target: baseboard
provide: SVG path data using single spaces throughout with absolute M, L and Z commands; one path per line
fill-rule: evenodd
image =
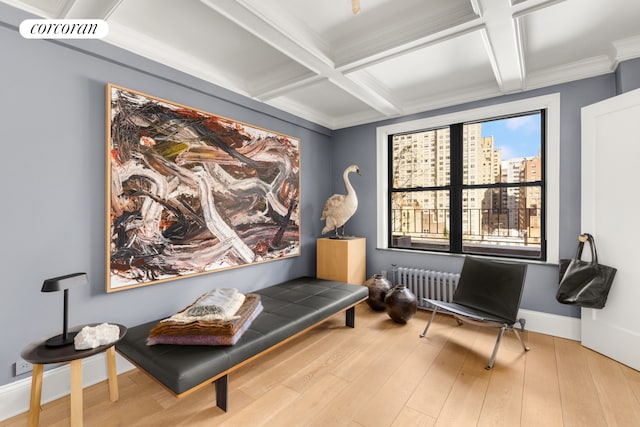
M 534 311 L 521 309 L 518 316 L 526 319 L 526 330 L 579 341 L 581 336 L 580 319 Z M 0 387 L 0 421 L 28 411 L 32 378 L 28 377 Z M 46 403 L 67 395 L 70 391 L 70 366 L 66 364 L 53 369 L 48 370 L 44 373 L 41 403 Z M 83 360 L 83 386 L 87 387 L 107 379 L 107 375 L 105 354 L 101 353 Z M 118 375 L 135 368 L 131 363 L 116 353 Z
M 0 387 L 0 422 L 14 416 L 28 411 L 30 402 L 31 376 Z M 70 394 L 70 367 L 68 363 L 44 372 L 43 377 L 41 404 L 47 403 Z M 105 352 L 83 359 L 83 388 L 107 380 L 107 373 Z M 116 363 L 118 375 L 135 368 L 131 363 L 116 353 Z
M 531 331 L 563 338 L 579 341 L 581 340 L 581 323 L 580 318 L 576 318 L 535 311 L 521 309 L 519 312 L 519 317 L 526 319 L 525 329 Z

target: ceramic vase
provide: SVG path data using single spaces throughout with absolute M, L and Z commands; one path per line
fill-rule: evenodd
M 405 323 L 415 315 L 417 308 L 417 300 L 414 294 L 404 285 L 397 285 L 390 291 L 386 295 L 384 302 L 384 307 L 386 312 L 392 320 L 398 323 Z
M 368 287 L 369 292 L 369 296 L 367 300 L 368 305 L 373 309 L 377 311 L 381 311 L 385 309 L 384 301 L 387 294 L 391 289 L 391 283 L 380 274 L 375 274 L 363 283 Z

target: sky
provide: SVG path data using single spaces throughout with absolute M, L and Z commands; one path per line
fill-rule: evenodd
M 540 114 L 529 115 L 486 122 L 482 124 L 482 137 L 494 136 L 494 147 L 502 150 L 502 160 L 506 160 L 521 157 L 530 157 L 537 156 L 540 149 L 541 133 Z

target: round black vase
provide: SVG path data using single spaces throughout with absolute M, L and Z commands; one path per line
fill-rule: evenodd
M 373 309 L 377 311 L 381 311 L 385 309 L 385 298 L 391 287 L 391 283 L 380 274 L 374 274 L 373 276 L 365 281 L 364 285 L 368 287 L 369 292 L 369 296 L 367 300 L 368 305 Z
M 415 315 L 417 308 L 417 299 L 413 293 L 403 285 L 396 285 L 391 291 L 387 293 L 384 302 L 385 310 L 392 320 L 398 323 L 405 323 Z

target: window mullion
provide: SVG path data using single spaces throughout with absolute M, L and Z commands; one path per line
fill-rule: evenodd
M 463 124 L 460 123 L 450 126 L 450 229 L 450 252 L 455 253 L 462 253 L 462 181 L 463 159 Z

